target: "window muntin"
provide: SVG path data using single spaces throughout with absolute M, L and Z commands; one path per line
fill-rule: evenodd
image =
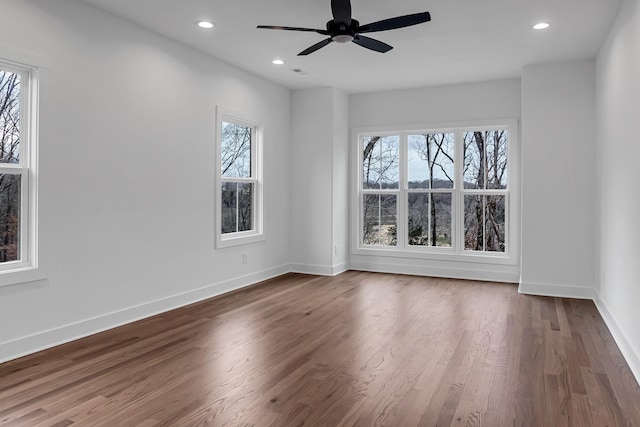
M 508 155 L 510 126 L 480 126 L 472 129 L 456 128 L 443 131 L 429 130 L 409 132 L 395 132 L 391 135 L 375 134 L 360 134 L 360 181 L 359 248 L 378 248 L 382 246 L 394 250 L 466 254 L 509 255 L 509 189 L 508 184 L 509 160 Z M 377 166 L 372 174 L 371 165 Z
M 260 152 L 261 134 L 261 126 L 257 124 L 223 112 L 219 109 L 218 113 L 217 160 L 218 179 L 217 202 L 217 247 L 223 247 L 252 242 L 263 239 L 262 224 L 262 191 L 260 166 L 261 162 Z

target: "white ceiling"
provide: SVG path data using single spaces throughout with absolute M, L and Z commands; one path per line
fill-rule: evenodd
M 350 93 L 518 77 L 524 65 L 595 57 L 617 13 L 622 0 L 352 0 L 353 17 L 363 24 L 395 16 L 426 11 L 431 13 L 432 19 L 430 23 L 384 32 L 367 34 L 395 47 L 386 54 L 373 52 L 351 43 L 345 45 L 334 43 L 306 57 L 297 57 L 297 53 L 326 37 L 312 33 L 256 29 L 256 24 L 324 28 L 331 15 L 330 0 L 83 0 L 198 50 L 293 89 L 326 86 L 339 88 Z M 202 18 L 216 22 L 215 30 L 200 30 L 194 23 Z M 551 29 L 535 32 L 531 27 L 540 20 L 551 23 Z M 270 61 L 276 57 L 287 61 L 284 66 L 273 66 Z M 307 73 L 302 75 L 292 72 L 295 67 Z

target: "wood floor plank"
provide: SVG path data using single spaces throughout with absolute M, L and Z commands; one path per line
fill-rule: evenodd
M 191 426 L 200 425 L 244 427 L 335 426 L 640 426 L 640 389 L 594 304 L 590 301 L 524 296 L 513 285 L 350 271 L 333 278 L 290 274 L 254 286 L 179 309 L 0 365 L 0 426 Z

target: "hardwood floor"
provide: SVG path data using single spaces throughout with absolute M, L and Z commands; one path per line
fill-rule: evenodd
M 640 389 L 592 302 L 519 295 L 513 285 L 356 272 L 349 272 L 334 278 L 290 274 L 260 285 L 170 312 L 11 362 L 0 365 L 0 425 L 39 426 L 196 426 L 307 426 L 640 426 Z

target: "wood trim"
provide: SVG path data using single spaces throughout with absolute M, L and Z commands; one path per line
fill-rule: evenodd
M 592 287 L 584 287 L 564 285 L 524 282 L 520 282 L 518 291 L 522 294 L 566 298 L 583 299 L 594 300 L 595 292 Z

